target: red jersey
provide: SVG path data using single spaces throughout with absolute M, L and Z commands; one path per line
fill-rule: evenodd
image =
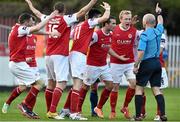
M 70 28 L 73 23 L 77 21 L 76 14 L 74 14 L 72 15 L 56 16 L 48 22 L 47 27 L 47 31 L 51 32 L 55 30 L 56 30 L 62 35 L 59 37 L 49 37 L 47 40 L 47 44 L 46 55 L 61 55 L 68 56 L 69 54 L 69 41 L 71 28 Z M 45 18 L 44 15 L 43 18 Z
M 14 25 L 16 26 L 13 26 L 11 31 L 9 35 L 8 42 L 8 44 L 10 52 L 10 61 L 19 62 L 24 62 L 26 61 L 25 57 L 25 53 L 27 45 L 26 39 L 27 39 L 26 35 L 19 35 L 19 31 L 20 29 L 25 30 L 27 29 L 27 27 L 23 27 L 18 24 Z M 21 27 L 23 28 L 20 28 Z
M 165 35 L 166 34 L 162 34 L 161 38 L 161 42 L 160 47 L 164 49 L 166 48 L 167 44 L 167 39 Z M 165 62 L 163 58 L 163 50 L 160 54 L 159 59 L 162 67 L 165 67 Z
M 77 51 L 82 53 L 86 55 L 87 53 L 88 48 L 91 40 L 92 40 L 92 37 L 94 30 L 95 25 L 99 24 L 98 23 L 97 19 L 91 20 L 93 19 L 89 19 L 85 21 L 76 26 L 74 30 L 73 43 L 73 45 L 71 51 Z
M 94 40 L 92 41 L 96 40 L 95 41 L 90 47 L 90 48 L 87 58 L 87 63 L 88 65 L 97 66 L 105 66 L 107 63 L 107 56 L 110 46 L 111 42 L 111 38 L 112 34 L 104 34 L 102 30 L 96 30 L 98 31 L 94 32 L 93 37 Z
M 28 35 L 27 38 L 27 46 L 26 51 L 25 55 L 26 53 L 26 58 L 32 58 L 32 61 L 28 63 L 27 61 L 27 64 L 31 67 L 37 67 L 36 58 L 35 60 L 35 55 L 36 43 L 37 39 L 36 36 L 32 35 Z
M 165 67 L 165 63 L 163 57 L 163 53 L 160 53 L 159 59 L 162 67 Z
M 132 26 L 126 31 L 122 30 L 119 26 L 120 25 L 117 25 L 114 30 L 113 32 L 112 39 L 112 43 L 111 48 L 119 55 L 126 55 L 126 57 L 130 58 L 130 59 L 126 61 L 122 61 L 112 56 L 110 56 L 110 62 L 112 63 L 121 64 L 125 64 L 134 62 L 134 56 L 133 47 L 135 42 L 136 36 L 136 32 L 137 30 L 133 27 Z
M 48 22 L 48 30 L 52 32 L 54 28 L 55 29 L 59 31 L 57 32 L 61 33 L 61 36 L 59 37 L 49 37 L 47 41 L 46 55 L 63 55 L 68 56 L 69 52 L 69 45 L 70 29 L 71 31 L 70 26 L 69 28 L 63 18 L 63 16 L 57 16 L 55 17 Z

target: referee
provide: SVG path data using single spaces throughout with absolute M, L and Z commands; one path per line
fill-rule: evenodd
M 160 48 L 160 43 L 162 34 L 164 30 L 163 23 L 163 19 L 161 15 L 161 7 L 160 9 L 157 2 L 156 9 L 156 13 L 158 14 L 157 19 L 158 23 L 155 29 L 156 21 L 156 17 L 152 14 L 148 14 L 144 15 L 143 20 L 143 26 L 146 30 L 141 34 L 139 43 L 138 48 L 138 58 L 134 65 L 134 70 L 133 70 L 136 75 L 136 81 L 137 79 L 135 94 L 135 102 L 136 114 L 134 118 L 135 120 L 140 121 L 142 120 L 141 113 L 142 99 L 143 101 L 142 95 L 144 88 L 149 80 L 154 95 L 160 109 L 161 114 L 160 117 L 162 121 L 167 121 L 167 117 L 165 115 L 165 103 L 163 95 L 160 90 L 161 82 L 161 65 L 159 60 Z

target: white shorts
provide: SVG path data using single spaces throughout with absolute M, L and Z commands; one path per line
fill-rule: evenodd
M 136 77 L 134 73 L 133 74 L 134 63 L 124 64 L 119 64 L 111 63 L 110 65 L 111 69 L 111 73 L 113 78 L 113 83 L 122 83 L 122 79 L 123 75 L 124 74 L 127 80 L 132 79 L 136 79 Z
M 19 83 L 19 85 L 26 85 L 26 86 L 30 85 L 34 83 L 38 80 L 40 80 L 40 75 L 38 70 L 34 70 L 33 68 L 29 67 L 29 65 L 25 62 L 20 62 L 16 63 L 16 62 L 11 61 L 10 60 L 9 65 L 10 70 L 14 76 L 18 79 Z
M 74 51 L 72 51 L 69 56 L 70 65 L 71 73 L 72 77 L 74 77 L 78 78 L 82 80 L 84 79 L 84 75 L 86 67 L 86 55 L 80 52 Z
M 49 79 L 53 79 L 55 81 L 59 82 L 64 81 L 68 81 L 69 69 L 69 59 L 68 59 L 69 57 L 68 56 L 56 55 L 52 55 L 50 56 L 46 56 L 45 58 L 46 62 L 47 78 Z
M 108 81 L 113 81 L 112 76 L 110 73 L 110 69 L 108 65 L 102 66 L 97 67 L 99 66 L 93 66 L 87 65 L 84 77 L 85 77 L 83 81 L 84 83 L 85 84 L 89 86 L 95 83 L 95 81 L 99 78 L 102 82 L 103 80 Z
M 168 79 L 166 70 L 163 66 L 162 68 L 161 81 L 161 85 L 160 89 L 163 89 L 168 87 Z M 150 85 L 148 81 L 147 87 L 150 88 Z

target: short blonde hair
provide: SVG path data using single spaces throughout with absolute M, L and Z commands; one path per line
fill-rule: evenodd
M 123 15 L 130 15 L 128 14 L 132 15 L 132 12 L 129 10 L 122 10 L 119 15 L 119 18 L 122 19 Z

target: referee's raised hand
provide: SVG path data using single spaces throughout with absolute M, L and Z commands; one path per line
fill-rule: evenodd
M 155 11 L 157 14 L 161 14 L 162 10 L 159 6 L 159 3 L 157 3 L 156 6 Z

